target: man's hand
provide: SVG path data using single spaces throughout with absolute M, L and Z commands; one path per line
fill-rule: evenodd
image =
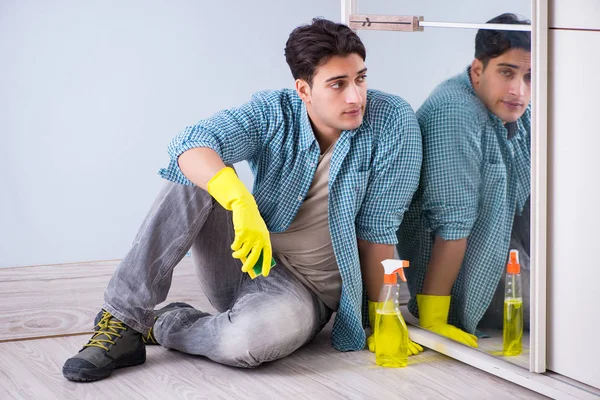
M 224 208 L 232 211 L 235 239 L 231 246 L 233 257 L 241 260 L 243 264 L 242 271 L 250 274 L 252 278 L 256 277 L 253 268 L 263 252 L 262 274 L 267 277 L 271 268 L 272 250 L 269 232 L 259 212 L 258 207 L 253 197 L 239 179 L 232 168 L 226 167 L 219 171 L 207 184 L 207 190 Z
M 420 319 L 419 323 L 421 327 L 468 346 L 478 348 L 477 337 L 466 332 L 454 326 L 447 323 L 448 314 L 450 305 L 451 296 L 435 296 L 418 294 L 417 299 Z
M 369 322 L 371 327 L 372 333 L 367 339 L 367 344 L 370 351 L 374 353 L 375 351 L 375 345 L 374 332 L 375 322 L 376 316 L 377 302 L 368 301 L 369 315 Z M 408 340 L 408 356 L 415 355 L 423 351 L 423 348 L 418 344 L 409 339 Z
M 475 336 L 463 331 L 456 327 L 447 323 L 451 297 L 450 293 L 462 265 L 467 245 L 467 239 L 451 240 L 444 240 L 441 236 L 436 236 L 430 260 L 427 269 L 423 286 L 422 293 L 417 295 L 417 300 L 420 318 L 419 323 L 421 327 L 471 347 L 478 347 L 477 340 Z

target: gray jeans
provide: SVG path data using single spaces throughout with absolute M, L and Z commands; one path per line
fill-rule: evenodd
M 145 334 L 153 325 L 155 337 L 162 346 L 188 353 L 205 356 L 219 363 L 239 367 L 251 367 L 286 356 L 311 340 L 327 323 L 332 313 L 316 295 L 299 281 L 281 264 L 274 266 L 268 277 L 259 277 L 253 280 L 246 274 L 241 272 L 241 262 L 232 257 L 230 246 L 234 238 L 231 212 L 224 209 L 203 189 L 167 182 L 144 221 L 130 250 L 117 268 L 105 292 L 103 308 L 135 330 Z M 219 313 L 214 316 L 192 308 L 182 308 L 164 313 L 154 324 L 152 312 L 155 306 L 166 299 L 171 283 L 174 268 L 191 247 L 193 263 L 203 290 L 211 303 Z

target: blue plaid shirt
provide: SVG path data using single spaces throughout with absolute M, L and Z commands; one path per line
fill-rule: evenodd
M 365 344 L 364 321 L 368 318 L 364 311 L 364 292 L 356 238 L 375 243 L 395 244 L 397 229 L 417 187 L 422 156 L 420 130 L 414 112 L 404 100 L 396 96 L 369 89 L 363 122 L 359 128 L 349 131 L 343 131 L 335 146 L 331 161 L 328 186 L 329 191 L 328 212 L 329 226 L 334 252 L 342 280 L 341 297 L 332 332 L 332 345 L 340 351 L 362 350 Z M 162 177 L 176 183 L 192 185 L 178 168 L 177 157 L 187 150 L 196 147 L 207 147 L 216 151 L 227 165 L 247 160 L 254 175 L 253 193 L 261 214 L 271 232 L 283 232 L 289 227 L 308 191 L 318 164 L 320 149 L 313 132 L 305 106 L 293 89 L 255 93 L 251 101 L 238 108 L 222 111 L 187 128 L 172 140 L 168 148 L 171 159 L 169 167 L 158 172 Z
M 419 188 L 398 232 L 398 254 L 412 263 L 406 273 L 411 294 L 410 312 L 419 317 L 415 296 L 421 291 L 435 236 L 448 240 L 468 239 L 463 264 L 453 287 L 449 323 L 473 333 L 491 301 L 507 261 L 514 214 L 520 214 L 530 192 L 530 107 L 516 123 L 503 124 L 499 118 L 487 110 L 474 91 L 467 71 L 439 85 L 417 112 L 423 139 L 423 166 Z

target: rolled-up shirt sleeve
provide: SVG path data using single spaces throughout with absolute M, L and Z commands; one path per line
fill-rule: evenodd
M 423 213 L 431 231 L 446 240 L 458 240 L 468 237 L 476 220 L 479 199 L 480 173 L 482 155 L 480 131 L 475 111 L 466 104 L 460 103 L 444 104 L 430 110 L 424 115 L 418 115 L 423 137 L 423 163 L 421 181 L 423 197 L 422 203 Z
M 261 136 L 268 125 L 265 100 L 263 94 L 258 93 L 253 96 L 251 101 L 239 107 L 221 111 L 206 119 L 200 121 L 194 125 L 187 127 L 172 139 L 168 147 L 168 153 L 170 157 L 169 167 L 159 170 L 159 175 L 173 182 L 188 185 L 193 185 L 184 175 L 178 166 L 178 157 L 186 151 L 193 148 L 204 147 L 212 149 L 218 154 L 225 164 L 233 164 L 251 158 L 261 147 Z
M 383 130 L 378 136 L 376 151 L 372 164 L 372 170 L 369 177 L 365 196 L 356 219 L 356 230 L 358 238 L 372 243 L 389 244 L 397 244 L 396 232 L 418 186 L 422 157 L 421 133 L 416 117 L 411 107 L 406 103 L 402 101 L 400 106 L 390 112 L 391 117 L 387 121 Z

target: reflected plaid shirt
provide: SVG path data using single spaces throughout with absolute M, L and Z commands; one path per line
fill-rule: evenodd
M 398 254 L 411 261 L 411 267 L 406 271 L 411 295 L 409 310 L 418 317 L 415 295 L 421 291 L 435 236 L 448 240 L 469 239 L 462 267 L 453 288 L 449 323 L 473 333 L 491 301 L 507 260 L 514 214 L 520 214 L 530 193 L 530 107 L 516 123 L 503 124 L 500 119 L 487 110 L 474 91 L 467 71 L 439 85 L 417 112 L 423 138 L 423 165 L 420 185 L 398 233 Z
M 343 131 L 335 146 L 331 162 L 328 185 L 329 193 L 328 210 L 329 226 L 334 252 L 342 280 L 341 297 L 332 332 L 332 344 L 339 351 L 362 350 L 365 344 L 364 322 L 368 320 L 356 238 L 376 243 L 395 244 L 397 229 L 418 185 L 422 155 L 420 129 L 414 112 L 404 100 L 396 96 L 369 89 L 363 123 L 355 130 Z M 181 173 L 177 163 L 178 156 L 190 148 L 207 147 L 217 152 L 227 165 L 247 160 L 254 176 L 253 193 L 262 216 L 271 232 L 284 232 L 294 218 L 309 189 L 318 163 L 320 149 L 312 130 L 305 106 L 294 90 L 284 89 L 279 91 L 266 91 L 255 94 L 251 101 L 238 108 L 222 111 L 187 128 L 172 140 L 168 148 L 171 159 L 169 166 L 158 173 L 163 177 L 177 183 L 191 185 L 190 181 Z

